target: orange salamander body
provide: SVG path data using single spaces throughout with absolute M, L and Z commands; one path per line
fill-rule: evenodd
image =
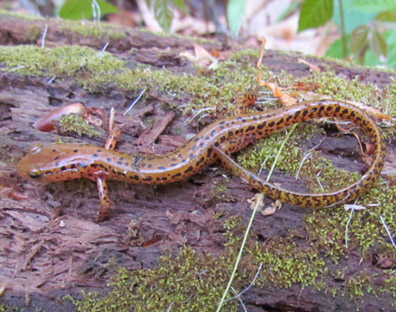
M 366 113 L 352 105 L 347 103 L 330 100 L 303 102 L 304 103 L 269 111 L 242 115 L 221 120 L 207 126 L 186 144 L 172 152 L 164 155 L 154 155 L 137 154 L 129 155 L 113 151 L 119 132 L 118 128 L 113 132 L 106 143 L 105 148 L 90 145 L 70 144 L 55 144 L 42 147 L 35 145 L 18 164 L 17 168 L 18 172 L 23 178 L 47 183 L 79 178 L 87 178 L 97 182 L 101 206 L 98 219 L 102 220 L 107 217 L 110 205 L 106 183 L 106 180 L 116 180 L 134 183 L 157 184 L 164 184 L 180 181 L 196 173 L 209 164 L 219 159 L 230 169 L 235 173 L 240 175 L 254 187 L 267 193 L 270 197 L 302 206 L 326 206 L 352 200 L 358 196 L 379 177 L 384 164 L 385 148 L 380 132 L 375 123 Z M 294 193 L 283 190 L 270 183 L 266 183 L 264 188 L 260 179 L 242 168 L 227 156 L 243 148 L 251 142 L 295 123 L 312 119 L 330 117 L 350 121 L 361 128 L 375 146 L 373 153 L 373 162 L 363 176 L 351 186 L 336 192 L 313 194 Z

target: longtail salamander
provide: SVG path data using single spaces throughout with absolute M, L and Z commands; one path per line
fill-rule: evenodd
M 164 184 L 180 181 L 196 173 L 204 167 L 219 159 L 227 167 L 250 183 L 260 191 L 267 193 L 269 197 L 303 206 L 327 206 L 354 199 L 370 186 L 379 176 L 384 165 L 385 147 L 380 132 L 375 123 L 366 113 L 351 104 L 330 100 L 304 102 L 300 104 L 269 111 L 250 114 L 245 114 L 220 120 L 209 125 L 183 146 L 168 154 L 155 156 L 142 154 L 127 155 L 113 150 L 119 134 L 118 128 L 112 132 L 104 148 L 90 145 L 70 144 L 57 144 L 45 146 L 34 146 L 18 164 L 17 169 L 22 178 L 43 182 L 55 182 L 65 180 L 81 178 L 87 178 L 97 182 L 101 207 L 97 220 L 102 220 L 107 217 L 110 205 L 106 180 L 116 180 L 134 183 L 155 184 Z M 282 189 L 270 183 L 265 183 L 256 176 L 245 170 L 235 163 L 225 154 L 230 154 L 243 148 L 250 142 L 293 124 L 299 122 L 322 117 L 333 117 L 338 119 L 347 120 L 360 127 L 374 145 L 373 159 L 372 163 L 364 175 L 354 184 L 338 191 L 328 193 L 308 194 L 290 192 Z

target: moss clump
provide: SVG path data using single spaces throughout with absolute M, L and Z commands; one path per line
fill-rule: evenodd
M 270 284 L 279 287 L 289 287 L 293 284 L 299 283 L 303 288 L 310 285 L 321 288 L 321 284 L 318 278 L 326 272 L 325 263 L 314 248 L 304 246 L 300 246 L 287 238 L 277 238 L 264 245 L 257 243 L 247 251 L 251 254 L 255 261 L 262 264 L 262 273 L 258 280 L 257 286 L 266 287 Z
M 180 109 L 184 113 L 189 113 L 199 118 L 203 113 L 207 113 L 217 117 L 222 116 L 229 115 L 233 108 L 233 101 L 237 94 L 245 92 L 253 85 L 256 71 L 246 58 L 244 63 L 238 64 L 233 61 L 227 61 L 220 63 L 217 69 L 207 72 L 182 73 L 183 74 L 175 73 L 166 69 L 157 70 L 149 67 L 124 70 L 90 77 L 80 81 L 84 87 L 92 92 L 98 92 L 105 91 L 105 87 L 110 83 L 115 83 L 122 89 L 126 91 L 133 91 L 139 89 L 147 89 L 147 93 L 160 97 L 163 103 L 167 103 L 169 107 Z M 239 66 L 244 66 L 245 63 L 246 70 L 241 70 Z
M 85 300 L 75 302 L 77 311 L 115 311 L 119 312 L 126 311 L 142 312 L 147 311 L 165 311 L 169 308 L 173 311 L 212 311 L 220 299 L 227 279 L 229 275 L 229 260 L 222 257 L 216 258 L 208 256 L 199 256 L 189 248 L 185 248 L 175 257 L 161 257 L 158 266 L 150 270 L 142 270 L 131 272 L 121 268 L 117 275 L 109 285 L 113 289 L 107 296 L 101 297 L 94 293 L 85 294 Z M 231 301 L 225 304 L 224 309 L 230 311 L 236 311 L 236 301 Z M 241 281 L 237 279 L 237 283 Z
M 66 46 L 55 48 L 40 48 L 36 46 L 27 45 L 23 46 L 0 46 L 0 70 L 5 71 L 13 71 L 27 75 L 31 75 L 65 77 L 82 77 L 88 74 L 93 74 L 98 75 L 114 71 L 123 67 L 124 62 L 106 52 L 101 55 L 96 51 L 88 47 L 76 46 Z
M 80 23 L 68 21 L 63 20 L 59 26 L 59 30 L 66 33 L 71 31 L 77 36 L 90 37 L 94 37 L 101 40 L 105 39 L 110 39 L 119 40 L 125 38 L 126 34 L 123 32 L 121 26 L 117 32 L 116 25 L 111 25 L 101 23 L 84 21 L 84 23 Z
M 61 117 L 57 122 L 61 128 L 62 133 L 63 132 L 74 132 L 78 134 L 79 136 L 83 135 L 87 135 L 88 137 L 99 136 L 100 132 L 96 131 L 92 126 L 88 124 L 82 116 L 73 114 L 69 114 L 71 115 L 66 115 Z
M 227 240 L 225 254 L 216 257 L 211 255 L 197 255 L 190 247 L 184 247 L 176 257 L 168 256 L 161 257 L 157 266 L 149 270 L 140 270 L 129 272 L 124 269 L 120 269 L 117 275 L 109 285 L 112 290 L 105 296 L 101 296 L 96 293 L 83 294 L 85 298 L 81 301 L 74 301 L 77 311 L 163 311 L 171 307 L 171 311 L 213 311 L 217 306 L 231 273 L 244 228 L 241 217 L 237 216 L 228 218 L 225 222 L 225 236 Z M 237 292 L 246 287 L 255 275 L 260 264 L 264 267 L 260 270 L 260 276 L 254 285 L 258 287 L 267 287 L 271 285 L 279 287 L 289 287 L 293 284 L 298 283 L 304 287 L 311 284 L 320 289 L 321 283 L 319 277 L 320 273 L 325 273 L 324 262 L 313 248 L 300 246 L 285 239 L 275 239 L 266 244 L 249 243 L 246 251 L 237 274 L 233 282 L 233 288 Z M 237 300 L 230 300 L 222 307 L 226 311 L 237 311 Z
M 363 195 L 358 203 L 367 209 L 356 211 L 352 214 L 341 207 L 329 209 L 327 208 L 319 209 L 315 209 L 312 214 L 306 216 L 305 222 L 310 241 L 334 260 L 338 260 L 343 255 L 350 249 L 359 249 L 364 253 L 370 248 L 375 248 L 372 252 L 380 254 L 390 252 L 394 252 L 394 247 L 389 243 L 387 234 L 381 220 L 381 215 L 392 233 L 396 233 L 396 218 L 394 215 L 394 203 L 396 199 L 396 186 L 384 188 L 380 186 L 382 182 L 378 182 Z M 346 233 L 348 237 L 348 249 L 346 247 Z M 348 231 L 346 229 L 348 223 Z

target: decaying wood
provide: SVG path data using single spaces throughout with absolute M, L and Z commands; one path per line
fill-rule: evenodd
M 212 211 L 227 211 L 228 215 L 241 215 L 246 224 L 251 212 L 246 201 L 255 193 L 236 177 L 231 177 L 228 186 L 233 198 L 232 203 L 222 202 L 211 208 L 206 200 L 212 181 L 222 180 L 222 169 L 208 170 L 184 182 L 154 188 L 147 186 L 109 182 L 110 194 L 114 204 L 110 220 L 98 225 L 92 219 L 99 203 L 94 183 L 82 181 L 80 187 L 68 182 L 52 186 L 38 188 L 18 177 L 15 170 L 15 159 L 20 159 L 31 142 L 38 141 L 45 143 L 53 142 L 57 134 L 38 131 L 31 126 L 40 116 L 51 111 L 56 106 L 79 102 L 109 111 L 110 107 L 121 108 L 131 97 L 114 87 L 107 95 L 89 94 L 80 87 L 67 80 L 50 81 L 41 77 L 23 76 L 16 73 L 0 71 L 0 185 L 6 185 L 0 193 L 0 282 L 5 283 L 7 288 L 2 302 L 20 305 L 28 293 L 36 305 L 46 311 L 56 311 L 55 296 L 62 293 L 77 293 L 81 289 L 102 289 L 119 264 L 131 270 L 153 267 L 164 250 L 176 251 L 185 243 L 204 253 L 216 254 L 223 251 L 222 222 L 213 218 Z M 46 46 L 73 44 L 85 45 L 100 50 L 105 42 L 109 43 L 108 51 L 118 53 L 135 48 L 139 49 L 133 56 L 133 62 L 151 64 L 155 66 L 192 67 L 184 58 L 180 57 L 180 51 L 193 50 L 193 40 L 162 36 L 130 29 L 112 28 L 126 35 L 123 39 L 104 38 L 100 40 L 92 36 L 77 36 L 66 28 L 66 22 L 53 20 L 27 20 L 0 14 L 0 45 L 40 44 L 42 31 L 47 25 Z M 353 311 L 356 307 L 354 303 L 340 295 L 334 298 L 310 287 L 303 289 L 296 285 L 285 289 L 268 288 L 264 289 L 254 287 L 241 298 L 250 311 L 339 311 Z M 267 218 L 259 217 L 254 221 L 253 236 L 264 240 L 274 236 L 284 236 L 289 230 L 301 230 L 304 216 L 312 210 L 285 205 L 284 209 Z M 118 148 L 128 152 L 139 150 L 131 142 L 145 130 L 140 126 L 146 113 L 163 119 L 164 113 L 156 104 L 148 103 L 146 107 L 137 108 L 134 119 L 118 116 L 118 122 L 134 124 L 133 129 L 124 131 Z M 274 72 L 285 70 L 297 77 L 309 74 L 309 66 L 296 63 L 296 58 L 269 52 L 263 62 Z M 348 69 L 336 64 L 331 65 L 338 74 L 351 78 L 358 77 L 381 87 L 389 82 L 389 74 L 380 72 Z M 389 307 L 388 299 L 371 297 L 360 305 L 361 311 L 374 311 L 373 307 Z M 338 263 L 339 267 L 363 265 L 367 270 L 374 270 L 369 259 L 351 255 L 348 263 Z M 162 136 L 162 152 L 170 142 L 176 146 L 196 130 L 191 127 L 175 141 L 174 136 Z M 103 145 L 106 136 L 99 138 L 66 137 L 62 140 Z M 171 121 L 176 113 L 168 112 L 163 123 L 149 140 L 153 143 Z M 131 219 L 137 220 L 141 236 L 137 238 L 127 237 Z M 8 197 L 10 188 L 29 196 L 28 201 Z M 351 159 L 335 157 L 335 161 L 343 162 L 345 167 L 356 166 Z M 205 44 L 205 48 L 222 49 L 219 44 Z M 175 122 L 182 123 L 184 116 L 176 116 Z M 33 27 L 39 31 L 29 36 Z M 278 178 L 286 187 L 288 181 Z M 117 259 L 117 263 L 107 264 L 112 259 Z M 341 149 L 348 150 L 348 141 Z M 59 311 L 66 311 L 63 306 Z

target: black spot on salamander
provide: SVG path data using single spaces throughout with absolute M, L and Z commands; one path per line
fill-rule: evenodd
M 306 116 L 308 114 L 308 110 L 304 110 L 302 114 L 304 116 Z
M 56 153 L 56 149 L 53 149 L 52 152 L 55 153 Z
M 344 108 L 341 114 L 348 114 L 349 110 L 346 108 Z
M 192 151 L 194 151 L 197 147 L 196 143 L 195 145 L 194 145 L 189 149 Z
M 210 140 L 211 137 L 210 136 L 206 136 L 204 139 L 207 141 Z
M 198 167 L 203 161 L 204 163 L 205 158 L 203 157 L 202 156 L 196 164 Z
M 95 168 L 99 167 L 98 166 L 98 164 L 91 164 L 90 167 Z
M 217 148 L 220 144 L 219 142 L 215 142 L 214 144 Z
M 171 176 L 172 179 L 179 177 L 180 175 L 181 177 L 181 173 L 177 173 Z
M 124 157 L 120 157 L 119 160 L 122 161 L 124 160 Z
M 71 164 L 70 167 L 70 169 L 76 169 L 76 165 L 75 164 Z
M 73 152 L 76 153 L 80 150 L 77 149 L 74 149 Z
M 150 176 L 148 176 L 142 179 L 145 181 L 151 181 L 154 179 Z
M 338 105 L 335 109 L 335 112 L 338 113 L 341 109 L 340 105 L 339 107 Z
M 210 132 L 210 136 L 214 136 L 216 133 L 216 129 L 215 129 Z
M 232 131 L 228 131 L 227 135 L 228 133 L 228 136 L 233 136 L 234 134 L 234 132 Z
M 204 141 L 203 143 L 202 141 L 199 145 L 200 148 L 203 148 L 205 145 Z
M 165 181 L 169 178 L 165 177 L 157 177 L 156 180 L 159 181 Z
M 220 126 L 219 128 L 220 130 L 224 130 L 225 127 L 224 126 Z
M 103 151 L 99 149 L 95 150 L 99 153 L 101 153 Z
M 192 140 L 195 142 L 199 141 L 200 138 L 198 137 L 196 137 Z
M 261 130 L 262 128 L 266 127 L 266 122 L 265 122 L 261 123 L 261 124 L 256 127 Z
M 133 180 L 139 180 L 139 177 L 137 175 L 133 175 L 133 176 L 128 177 Z
M 208 159 L 211 155 L 213 151 L 213 149 L 212 148 L 208 148 L 207 153 L 207 155 Z
M 223 121 L 222 121 L 218 124 L 221 125 L 223 125 L 227 122 Z
M 57 156 L 53 159 L 56 160 L 60 159 L 59 158 L 59 156 Z
M 267 125 L 271 128 L 276 124 L 274 123 L 276 122 L 272 121 Z
M 192 168 L 194 167 L 190 166 L 183 172 L 186 173 L 190 172 L 194 169 Z
M 175 167 L 178 166 L 178 163 L 171 163 L 170 165 L 171 167 Z
M 223 136 L 221 137 L 220 138 L 220 142 L 222 143 L 227 139 L 225 138 L 227 137 Z M 216 141 L 216 143 L 217 143 L 217 142 Z
M 62 171 L 62 172 L 68 169 L 66 168 L 68 167 L 63 166 L 59 169 Z
M 117 161 L 118 166 L 119 165 L 122 165 L 122 161 Z
M 276 125 L 280 125 L 284 123 L 284 119 L 282 118 L 280 118 L 276 123 Z
M 245 130 L 248 131 L 252 131 L 256 128 L 254 126 L 250 126 Z

